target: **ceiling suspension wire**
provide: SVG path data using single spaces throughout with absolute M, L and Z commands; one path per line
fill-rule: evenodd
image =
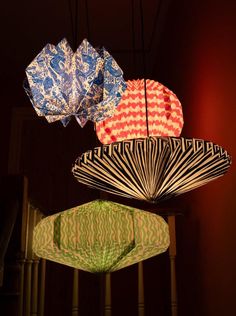
M 73 14 L 72 1 L 73 0 L 68 0 L 68 5 L 70 18 L 71 30 L 73 45 L 73 49 L 75 46 L 75 26 Z
M 70 17 L 71 29 L 72 37 L 72 41 L 74 52 L 77 48 L 78 44 L 78 1 L 80 0 L 75 0 L 73 4 L 73 0 L 68 0 L 68 5 Z
M 91 37 L 90 28 L 89 15 L 88 4 L 88 0 L 85 0 L 85 4 L 86 18 L 87 35 L 87 38 L 90 43 Z
M 135 16 L 134 11 L 135 6 L 134 4 L 135 0 L 131 0 L 131 27 L 132 33 L 132 50 L 133 66 L 133 70 L 134 76 L 135 78 L 137 74 L 136 53 L 135 36 Z
M 78 44 L 78 1 L 80 0 L 75 0 L 75 37 L 74 41 L 75 49 L 76 51 Z
M 150 38 L 148 49 L 148 51 L 150 51 L 152 47 L 153 43 L 157 28 L 157 24 L 159 19 L 162 5 L 162 0 L 159 0 L 158 3 L 154 19 L 153 26 Z
M 139 0 L 140 14 L 141 33 L 141 40 L 142 52 L 143 68 L 144 86 L 145 107 L 146 113 L 146 123 L 147 133 L 147 137 L 149 137 L 149 133 L 148 114 L 148 109 L 147 96 L 146 77 L 146 61 L 145 50 L 144 31 L 144 18 L 143 5 L 142 0 Z

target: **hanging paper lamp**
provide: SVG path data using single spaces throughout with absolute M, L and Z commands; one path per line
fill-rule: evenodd
M 227 151 L 218 145 L 211 142 L 198 139 L 191 139 L 171 137 L 151 137 L 147 138 L 127 140 L 97 147 L 84 153 L 75 163 L 72 170 L 73 174 L 78 181 L 91 187 L 126 197 L 155 202 L 189 191 L 205 184 L 212 180 L 217 178 L 225 173 L 231 164 L 231 159 Z
M 166 251 L 169 245 L 169 233 L 168 226 L 162 217 L 154 214 L 108 201 L 97 200 L 92 202 L 81 205 L 68 210 L 45 218 L 35 227 L 33 237 L 33 251 L 40 257 L 86 271 L 93 272 L 108 272 L 115 271 Z
M 149 130 L 149 136 L 180 136 L 183 125 L 183 116 L 181 104 L 176 95 L 166 87 L 157 81 L 146 79 L 146 96 L 145 94 L 144 79 L 140 80 L 133 80 L 127 81 L 127 89 L 123 94 L 120 102 L 113 116 L 103 121 L 96 124 L 96 132 L 101 143 L 106 144 L 117 141 L 121 141 L 127 139 L 140 138 L 148 136 L 146 131 Z
M 104 48 L 98 50 L 94 49 L 86 39 L 85 39 L 74 53 L 66 39 L 64 39 L 56 46 L 48 43 L 26 69 L 27 80 L 24 83 L 24 87 L 36 111 L 39 116 L 45 116 L 48 122 L 53 122 L 59 120 L 66 126 L 73 115 L 76 119 L 82 128 L 88 120 L 96 122 L 103 120 L 108 117 L 112 116 L 120 100 L 122 94 L 126 87 L 122 71 L 113 58 Z

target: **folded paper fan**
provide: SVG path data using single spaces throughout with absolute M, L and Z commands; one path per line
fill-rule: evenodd
M 86 39 L 85 39 L 74 53 L 65 38 L 56 46 L 48 43 L 26 69 L 27 78 L 24 83 L 24 87 L 36 111 L 39 116 L 45 116 L 49 123 L 59 120 L 66 126 L 73 115 L 76 119 L 82 128 L 88 120 L 97 122 L 113 115 L 114 111 L 120 100 L 122 94 L 126 87 L 122 71 L 113 58 L 104 48 L 98 50 L 94 49 Z
M 148 136 L 147 130 L 149 132 L 149 136 L 180 136 L 183 125 L 183 116 L 181 104 L 175 94 L 159 82 L 146 79 L 146 95 L 147 107 L 145 100 L 145 92 L 144 79 L 140 80 L 135 80 L 127 81 L 127 88 L 123 95 L 119 104 L 113 116 L 103 121 L 96 124 L 96 132 L 99 139 L 103 144 L 106 144 L 117 141 L 121 141 L 127 139 L 139 138 Z M 146 107 L 147 109 L 147 117 L 146 114 Z
M 167 223 L 160 216 L 112 202 L 99 200 L 96 200 L 53 215 L 45 218 L 34 228 L 33 241 L 33 251 L 40 257 L 86 271 L 93 272 L 111 272 L 128 266 L 166 251 L 169 245 L 169 232 Z
M 221 147 L 211 142 L 198 139 L 190 139 L 171 137 L 151 137 L 147 138 L 127 140 L 98 147 L 86 152 L 80 157 L 76 161 L 72 169 L 73 174 L 78 181 L 89 186 L 125 197 L 132 198 L 154 202 L 187 192 L 200 186 L 224 174 L 230 166 L 231 159 L 227 152 Z

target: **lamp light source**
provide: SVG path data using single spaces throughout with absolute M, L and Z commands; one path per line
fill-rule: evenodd
M 126 87 L 122 71 L 111 55 L 103 48 L 97 50 L 85 39 L 74 53 L 66 39 L 64 39 L 56 46 L 48 43 L 26 69 L 27 80 L 24 83 L 24 88 L 30 99 L 36 112 L 40 116 L 45 116 L 48 122 L 53 122 L 59 120 L 66 126 L 70 120 L 73 115 L 82 128 L 88 120 L 97 122 L 113 115 L 116 107 L 120 100 L 122 94 Z
M 182 107 L 180 102 L 175 94 L 162 84 L 153 80 L 146 79 L 145 83 L 143 78 L 142 80 L 130 80 L 126 82 L 127 88 L 124 92 L 113 116 L 104 120 L 101 122 L 96 123 L 96 132 L 101 143 L 106 144 L 116 141 L 120 141 L 128 139 L 140 138 L 150 136 L 174 136 L 179 137 L 181 133 L 183 125 L 183 118 Z M 146 85 L 146 94 L 145 89 L 144 85 Z M 147 100 L 147 110 L 146 107 L 146 102 Z M 147 133 L 149 130 L 149 136 Z
M 143 211 L 116 203 L 107 201 L 97 200 L 75 207 L 69 210 L 52 215 L 41 220 L 35 228 L 33 238 L 33 248 L 35 253 L 40 257 L 76 268 L 95 273 L 100 272 L 110 272 L 115 271 L 166 251 L 169 245 L 169 231 L 168 226 L 162 217 L 152 213 Z
M 72 169 L 73 174 L 78 181 L 92 187 L 129 198 L 134 198 L 151 202 L 156 202 L 191 190 L 205 184 L 210 181 L 224 174 L 230 166 L 231 159 L 227 151 L 218 145 L 211 142 L 198 139 L 192 139 L 172 137 L 150 137 L 123 141 L 97 147 L 84 153 L 82 156 L 77 159 Z

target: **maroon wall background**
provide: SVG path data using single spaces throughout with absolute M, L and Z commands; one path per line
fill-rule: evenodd
M 165 61 L 164 66 L 160 65 L 158 70 L 166 84 L 174 90 L 183 103 L 185 119 L 184 136 L 200 138 L 211 140 L 227 149 L 233 157 L 233 164 L 228 173 L 220 179 L 184 196 L 182 202 L 189 205 L 189 214 L 181 223 L 178 228 L 179 234 L 179 270 L 178 270 L 181 311 L 180 315 L 204 315 L 209 316 L 236 315 L 235 295 L 236 291 L 236 182 L 235 165 L 234 161 L 236 156 L 236 102 L 235 98 L 236 80 L 236 1 L 189 1 L 181 0 L 172 5 L 167 25 L 163 35 L 161 46 L 160 60 Z

